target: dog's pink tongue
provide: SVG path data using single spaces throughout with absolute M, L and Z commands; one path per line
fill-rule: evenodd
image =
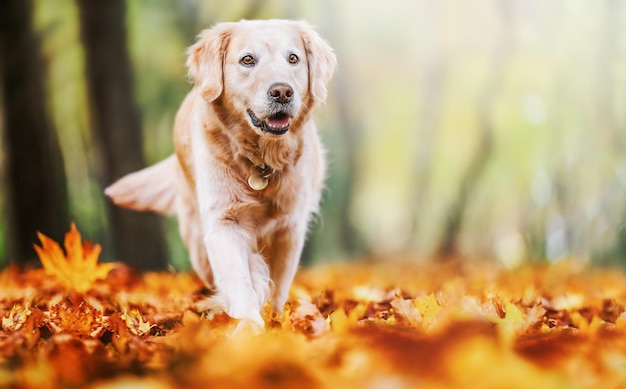
M 285 118 L 275 119 L 269 119 L 268 122 L 269 125 L 274 128 L 284 128 L 289 126 L 290 122 L 290 118 L 286 117 Z

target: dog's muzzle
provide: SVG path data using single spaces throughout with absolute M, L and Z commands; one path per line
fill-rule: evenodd
M 273 83 L 268 90 L 268 114 L 265 120 L 259 119 L 250 108 L 247 111 L 253 125 L 258 128 L 263 132 L 275 135 L 283 135 L 288 131 L 290 126 L 293 108 L 291 101 L 294 93 L 293 89 L 287 84 L 283 83 Z
M 261 120 L 251 111 L 253 110 L 248 109 L 247 112 L 251 120 L 253 125 L 261 130 L 262 132 L 274 135 L 282 135 L 288 132 L 291 122 L 291 118 L 289 114 L 284 112 L 277 112 L 269 115 L 266 120 Z

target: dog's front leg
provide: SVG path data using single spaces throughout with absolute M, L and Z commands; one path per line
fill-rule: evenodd
M 213 276 L 213 282 L 217 293 L 214 300 L 231 317 L 254 323 L 263 328 L 264 322 L 260 314 L 262 300 L 255 291 L 251 277 L 250 262 L 254 257 L 251 248 L 252 234 L 237 221 L 241 215 L 236 195 L 229 184 L 233 179 L 227 175 L 227 167 L 221 166 L 212 157 L 201 134 L 196 134 L 197 139 L 192 145 L 195 170 L 195 192 L 202 232 L 202 239 Z
M 249 262 L 252 255 L 249 242 L 251 238 L 247 232 L 235 222 L 216 215 L 208 217 L 205 223 L 205 229 L 204 241 L 211 266 L 218 297 L 223 303 L 225 312 L 235 319 L 249 320 L 263 328 L 264 322 L 260 314 L 261 306 L 259 297 L 253 287 Z

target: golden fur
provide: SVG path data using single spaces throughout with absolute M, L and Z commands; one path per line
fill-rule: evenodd
M 312 106 L 326 99 L 326 85 L 332 75 L 336 61 L 332 50 L 307 23 L 281 20 L 224 22 L 201 32 L 196 43 L 189 48 L 187 64 L 194 86 L 183 102 L 176 117 L 174 128 L 175 155 L 153 166 L 124 177 L 105 191 L 116 204 L 135 209 L 177 214 L 181 236 L 189 251 L 192 265 L 204 282 L 217 290 L 212 305 L 245 322 L 263 325 L 260 309 L 270 299 L 275 309 L 282 310 L 298 265 L 310 217 L 317 211 L 325 175 L 324 155 L 311 115 Z M 269 171 L 266 188 L 256 191 L 247 179 Z

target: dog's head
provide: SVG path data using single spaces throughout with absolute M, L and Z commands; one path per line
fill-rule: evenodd
M 222 98 L 231 108 L 228 112 L 240 114 L 242 118 L 231 118 L 237 121 L 246 123 L 260 135 L 280 136 L 286 133 L 309 112 L 315 102 L 323 102 L 326 98 L 326 85 L 332 75 L 336 62 L 335 56 L 331 48 L 313 29 L 308 23 L 282 20 L 264 20 L 260 21 L 242 21 L 234 23 L 222 23 L 201 32 L 196 43 L 189 48 L 187 64 L 190 75 L 203 98 L 210 103 Z

